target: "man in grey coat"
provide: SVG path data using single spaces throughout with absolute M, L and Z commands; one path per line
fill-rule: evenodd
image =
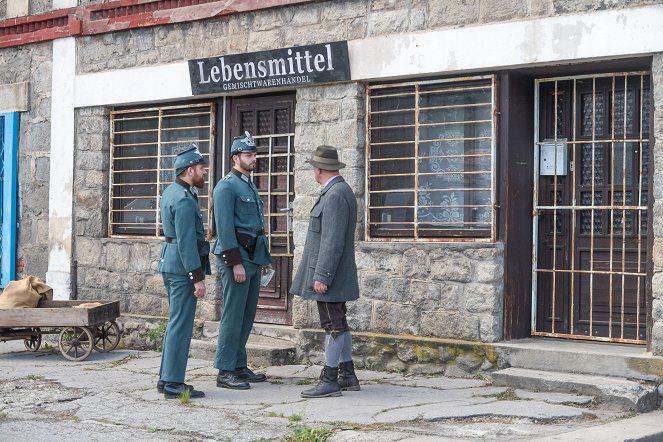
M 346 165 L 338 160 L 337 150 L 329 146 L 319 146 L 308 163 L 312 165 L 316 181 L 323 186 L 319 197 L 311 210 L 307 235 L 302 258 L 292 284 L 290 292 L 303 298 L 317 301 L 321 325 L 326 332 L 325 347 L 325 366 L 317 386 L 302 392 L 301 396 L 307 398 L 341 396 L 341 390 L 359 390 L 360 386 L 354 371 L 352 356 L 352 339 L 346 316 L 346 302 L 358 299 L 359 293 L 354 245 L 357 211 L 356 200 L 352 190 L 338 172 Z

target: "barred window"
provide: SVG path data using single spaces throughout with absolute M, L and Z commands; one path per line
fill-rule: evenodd
M 486 238 L 495 239 L 495 191 L 494 174 L 495 164 L 494 77 L 488 76 L 459 81 L 448 80 L 406 83 L 395 85 L 373 85 L 368 87 L 367 212 L 367 239 L 397 238 L 411 240 L 421 239 Z
M 159 209 L 159 199 L 164 189 L 175 180 L 174 163 L 177 152 L 195 142 L 209 165 L 213 130 L 214 110 L 212 103 L 199 103 L 179 106 L 169 106 L 115 111 L 111 113 L 111 161 L 109 234 L 113 236 L 159 236 L 163 234 L 161 227 Z M 209 174 L 204 188 L 199 191 L 199 201 L 204 220 L 209 224 Z

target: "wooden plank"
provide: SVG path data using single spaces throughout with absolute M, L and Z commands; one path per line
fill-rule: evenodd
M 0 328 L 7 327 L 54 327 L 77 326 L 90 326 L 99 325 L 120 316 L 119 301 L 94 301 L 87 300 L 83 301 L 41 301 L 37 308 L 9 309 L 0 309 Z M 102 304 L 91 308 L 73 308 L 74 305 L 97 302 Z

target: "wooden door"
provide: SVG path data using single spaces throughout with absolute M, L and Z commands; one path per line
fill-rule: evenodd
M 646 73 L 630 73 L 568 78 L 541 82 L 539 91 L 538 190 L 535 206 L 536 226 L 538 231 L 535 262 L 537 311 L 535 334 L 630 343 L 645 343 L 647 314 L 645 290 L 647 261 L 649 132 L 650 118 L 650 76 Z M 546 163 L 558 165 L 554 173 L 546 175 Z
M 264 204 L 264 223 L 275 270 L 274 277 L 269 285 L 261 288 L 256 321 L 266 323 L 292 325 L 292 297 L 288 293 L 292 277 L 293 250 L 291 214 L 292 202 L 294 198 L 294 126 L 295 94 L 290 94 L 234 98 L 228 100 L 229 118 L 226 142 L 226 146 L 231 146 L 232 138 L 247 131 L 254 137 L 258 150 L 257 166 L 252 178 L 258 189 Z

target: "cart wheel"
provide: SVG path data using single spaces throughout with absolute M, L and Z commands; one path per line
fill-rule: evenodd
M 112 321 L 107 322 L 97 328 L 97 332 L 94 341 L 94 349 L 99 352 L 108 352 L 114 350 L 119 343 L 121 334 L 119 327 L 113 319 Z
M 31 331 L 32 333 L 29 338 L 24 338 L 24 344 L 27 350 L 33 352 L 37 351 L 40 347 L 42 338 L 40 328 L 32 328 Z
M 93 347 L 93 340 L 92 333 L 89 328 L 76 326 L 72 327 L 66 327 L 60 331 L 58 343 L 60 352 L 66 359 L 74 361 L 81 361 L 87 358 L 92 353 Z

